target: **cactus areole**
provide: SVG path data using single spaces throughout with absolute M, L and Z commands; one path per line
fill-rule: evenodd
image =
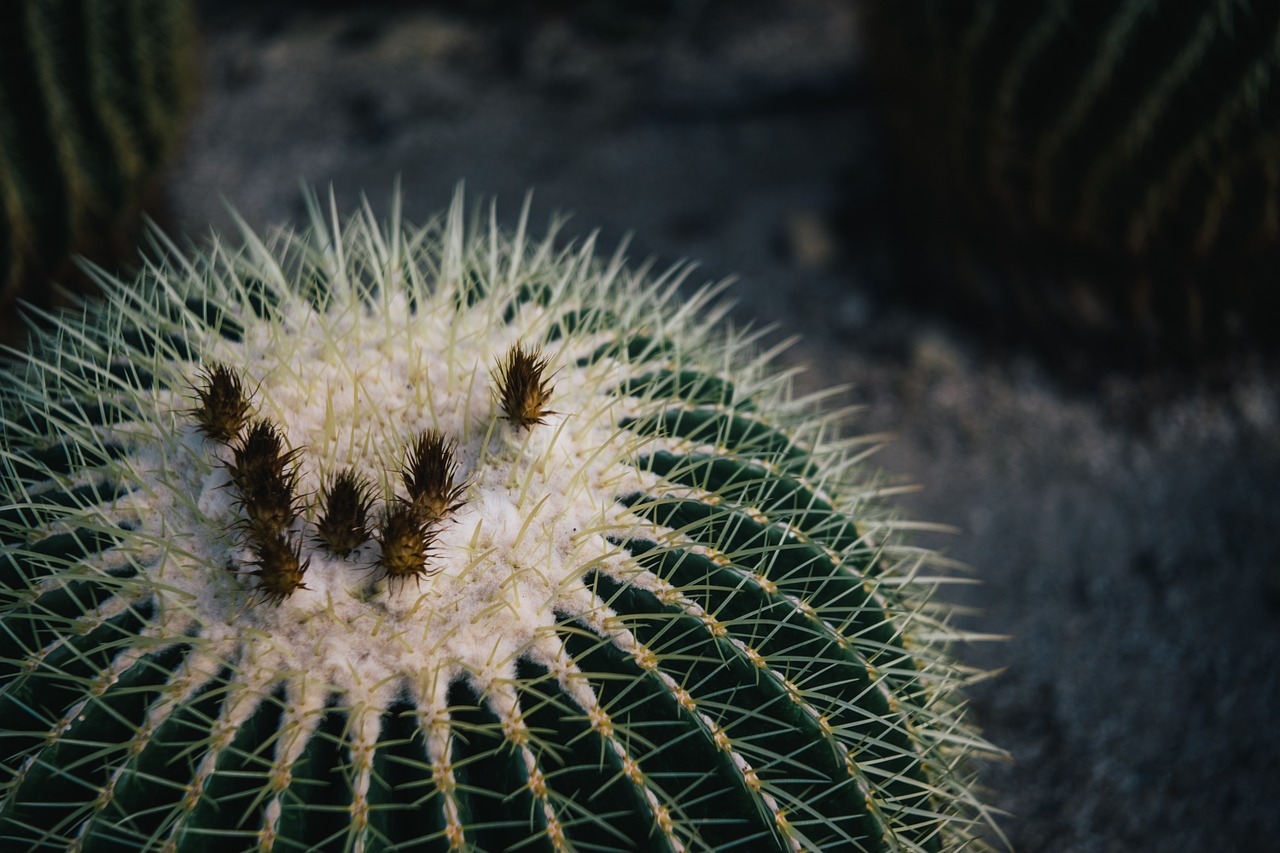
M 957 635 L 929 602 L 928 562 L 899 543 L 858 458 L 865 442 L 834 440 L 836 416 L 790 396 L 787 375 L 770 371 L 749 337 L 721 328 L 711 288 L 680 302 L 680 269 L 659 277 L 594 257 L 592 241 L 566 249 L 527 238 L 527 209 L 514 233 L 464 220 L 462 203 L 421 229 L 363 213 L 342 224 L 312 199 L 312 229 L 186 254 L 157 237 L 161 256 L 130 284 L 104 280 L 106 301 L 54 319 L 32 354 L 0 375 L 4 446 L 0 500 L 0 846 L 7 850 L 940 850 L 977 847 L 990 819 L 970 791 L 965 760 L 987 747 L 963 722 L 957 688 L 968 676 L 946 654 Z

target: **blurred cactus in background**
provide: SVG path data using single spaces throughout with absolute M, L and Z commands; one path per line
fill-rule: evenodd
M 1125 361 L 1193 361 L 1276 341 L 1272 328 L 1280 312 L 1280 5 L 1246 0 L 1188 3 L 1149 1 L 1024 3 L 1013 0 L 863 0 L 866 46 L 897 181 L 895 191 L 902 227 L 939 247 L 934 270 L 914 278 L 928 281 L 928 299 L 951 300 L 1023 341 L 1034 340 L 1060 356 L 1099 344 Z
M 21 298 L 46 307 L 53 304 L 52 281 L 67 281 L 72 254 L 83 254 L 100 263 L 114 266 L 135 259 L 144 208 L 156 194 L 158 176 L 177 150 L 195 92 L 196 48 L 194 9 L 189 0 L 14 0 L 0 4 L 0 342 L 16 342 L 22 334 L 15 301 Z

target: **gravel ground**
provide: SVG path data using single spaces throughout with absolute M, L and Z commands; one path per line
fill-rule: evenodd
M 737 274 L 735 322 L 774 324 L 773 341 L 803 335 L 781 360 L 809 366 L 802 389 L 850 383 L 837 402 L 861 405 L 852 429 L 895 434 L 878 458 L 891 479 L 925 487 L 901 499 L 904 515 L 957 526 L 959 534 L 928 537 L 982 582 L 951 589 L 973 629 L 1014 638 L 961 650 L 969 662 L 1004 671 L 972 690 L 975 714 L 989 737 L 1013 757 L 982 772 L 1013 848 L 1022 851 L 1266 850 L 1280 838 L 1280 716 L 1280 444 L 1277 370 L 1256 365 L 1240 366 L 1225 383 L 1189 376 L 1101 377 L 1089 392 L 1058 387 L 1042 366 L 906 306 L 882 305 L 868 285 L 895 274 L 877 219 L 881 172 L 857 62 L 857 20 L 841 0 L 667 4 L 671 11 L 603 21 L 568 13 L 487 19 L 411 3 L 265 12 L 245 4 L 207 4 L 204 99 L 172 186 L 171 226 L 192 236 L 231 226 L 226 199 L 255 227 L 299 219 L 299 181 L 332 188 L 342 208 L 353 209 L 363 193 L 382 212 L 398 177 L 411 220 L 443 208 L 460 179 L 471 198 L 498 199 L 502 219 L 513 220 L 526 189 L 533 187 L 535 219 L 571 211 L 570 234 L 599 228 L 606 248 L 633 231 L 632 258 L 699 259 L 702 280 Z

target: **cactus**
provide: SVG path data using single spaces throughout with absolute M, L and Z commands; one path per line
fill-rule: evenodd
M 1151 0 L 1033 4 L 1009 0 L 928 0 L 920 3 L 862 0 L 869 34 L 867 45 L 905 188 L 903 207 L 916 233 L 923 218 L 947 245 L 946 267 L 954 267 L 957 253 L 1004 274 L 999 281 L 950 276 L 946 284 L 983 310 L 999 312 L 1022 337 L 1064 341 L 1074 349 L 1090 336 L 1123 350 L 1182 358 L 1214 356 L 1241 345 L 1273 343 L 1270 328 L 1280 306 L 1273 284 L 1280 260 L 1280 5 L 1249 0 L 1181 4 Z
M 0 4 L 0 311 L 11 312 L 18 295 L 47 302 L 47 279 L 68 272 L 70 254 L 83 252 L 104 262 L 130 259 L 136 248 L 141 211 L 162 167 L 170 160 L 179 142 L 194 91 L 195 62 L 194 11 L 189 0 L 88 0 L 76 4 L 22 0 Z
M 947 611 L 929 601 L 932 557 L 901 542 L 872 478 L 858 468 L 867 442 L 835 439 L 837 416 L 790 395 L 788 374 L 771 371 L 749 335 L 720 329 L 713 286 L 680 303 L 681 268 L 657 277 L 593 256 L 593 239 L 567 248 L 527 238 L 528 204 L 514 233 L 464 220 L 462 201 L 421 229 L 362 213 L 344 222 L 310 198 L 312 228 L 186 254 L 169 242 L 135 283 L 102 278 L 107 301 L 56 319 L 31 356 L 0 377 L 4 508 L 0 517 L 0 840 L 26 849 L 671 850 L 974 850 L 992 833 L 990 812 L 971 791 L 971 759 L 992 751 L 965 721 L 959 691 L 975 674 L 952 661 Z

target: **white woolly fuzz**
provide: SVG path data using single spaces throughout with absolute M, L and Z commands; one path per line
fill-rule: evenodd
M 168 635 L 195 634 L 219 650 L 247 682 L 274 683 L 285 672 L 385 707 L 407 679 L 446 681 L 466 673 L 482 687 L 514 678 L 514 661 L 567 614 L 605 606 L 583 586 L 583 574 L 594 567 L 635 574 L 607 537 L 624 535 L 639 523 L 615 498 L 644 489 L 646 477 L 628 462 L 646 440 L 619 428 L 621 418 L 638 416 L 645 406 L 614 393 L 629 373 L 616 359 L 575 363 L 618 336 L 612 331 L 567 337 L 541 345 L 554 391 L 545 422 L 526 429 L 506 421 L 495 391 L 499 361 L 514 344 L 540 344 L 553 321 L 617 283 L 618 267 L 595 268 L 589 247 L 555 257 L 550 239 L 522 255 L 516 251 L 477 294 L 442 270 L 418 268 L 411 253 L 373 252 L 370 281 L 354 282 L 339 268 L 320 304 L 286 283 L 271 281 L 272 268 L 247 270 L 231 261 L 221 285 L 237 297 L 243 281 L 264 282 L 271 306 L 262 318 L 242 310 L 235 316 L 244 329 L 230 340 L 218 328 L 184 324 L 183 334 L 201 360 L 161 363 L 163 381 L 148 392 L 132 392 L 127 404 L 139 415 L 122 429 L 134 452 L 122 462 L 135 489 L 109 511 L 137 525 L 138 556 Z M 226 365 L 242 377 L 256 414 L 275 422 L 296 454 L 297 492 L 305 501 L 287 535 L 299 544 L 306 584 L 275 605 L 255 595 L 252 547 L 246 544 L 244 513 L 228 473 L 231 449 L 202 435 L 190 418 L 201 363 Z M 407 497 L 399 476 L 414 437 L 431 428 L 454 441 L 464 504 L 437 526 L 426 573 L 399 583 L 384 578 L 375 536 L 343 558 L 327 552 L 315 537 L 318 496 L 327 477 L 348 466 L 375 484 L 374 524 L 391 502 Z M 381 237 L 372 221 L 358 221 L 346 235 L 317 231 L 294 246 L 313 250 Z M 137 316 L 148 309 L 135 294 L 116 292 L 113 299 L 141 327 L 163 328 L 163 319 Z M 519 300 L 520 289 L 545 271 L 554 294 L 543 303 Z M 180 288 L 206 286 L 204 281 L 180 279 L 166 300 L 189 301 Z M 455 206 L 441 241 L 454 247 L 460 206 Z
M 513 657 L 582 593 L 582 569 L 618 551 L 604 537 L 629 526 L 613 497 L 643 487 L 636 470 L 622 464 L 637 440 L 616 427 L 621 409 L 607 394 L 623 377 L 606 365 L 575 367 L 571 360 L 585 350 L 547 349 L 555 372 L 555 415 L 530 430 L 511 425 L 496 406 L 490 371 L 508 347 L 546 328 L 546 310 L 526 308 L 508 325 L 480 311 L 457 314 L 448 290 L 431 292 L 411 312 L 403 295 L 369 304 L 355 297 L 339 298 L 322 311 L 295 297 L 271 321 L 247 327 L 243 341 L 229 342 L 215 336 L 201 342 L 210 359 L 240 370 L 262 413 L 279 425 L 297 454 L 299 495 L 317 496 L 325 476 L 349 466 L 371 478 L 385 498 L 406 497 L 398 475 L 414 435 L 433 428 L 455 440 L 465 504 L 438 527 L 427 576 L 394 584 L 380 578 L 377 541 L 367 541 L 348 557 L 330 555 L 314 538 L 314 506 L 289 531 L 301 542 L 306 583 L 277 606 L 253 601 L 253 582 L 228 570 L 247 569 L 251 561 L 237 527 L 243 520 L 224 464 L 228 451 L 184 424 L 177 442 L 160 430 L 191 401 L 185 388 L 164 388 L 143 402 L 156 433 L 131 436 L 143 449 L 132 461 L 140 488 L 116 507 L 138 519 L 143 536 L 184 542 L 182 553 L 163 553 L 146 569 L 164 587 L 158 596 L 165 614 L 179 613 L 215 644 L 243 643 L 255 666 L 271 672 L 303 672 L 344 693 L 389 683 L 395 676 L 435 669 L 510 677 Z M 245 633 L 260 630 L 271 642 L 245 641 Z

